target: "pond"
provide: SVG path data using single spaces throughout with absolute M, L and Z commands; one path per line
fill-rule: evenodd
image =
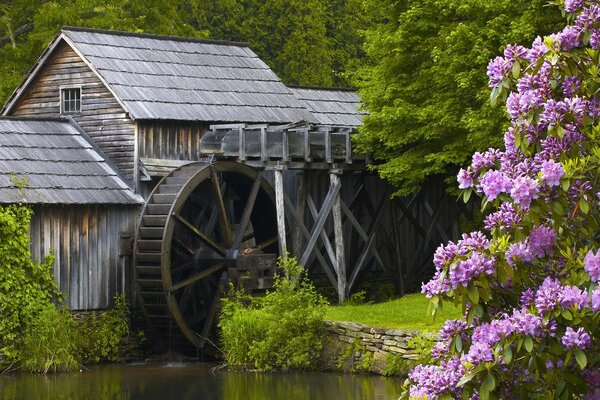
M 220 370 L 213 371 L 214 364 L 199 363 L 195 364 L 174 364 L 139 364 L 94 366 L 80 372 L 68 374 L 40 375 L 21 374 L 0 376 L 0 400 L 16 400 L 95 399 L 134 400 L 148 399 L 207 400 L 269 400 L 273 399 L 296 400 L 394 400 L 399 397 L 403 379 L 368 375 L 359 375 L 313 372 L 275 373 L 257 373 Z

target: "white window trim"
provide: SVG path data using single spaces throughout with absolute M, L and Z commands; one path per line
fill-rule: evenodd
M 75 86 L 71 85 L 72 86 L 60 86 L 59 89 L 59 102 L 60 114 L 70 115 L 77 114 L 81 113 L 83 109 L 83 93 L 82 86 L 74 85 Z M 80 104 L 79 111 L 65 111 L 63 108 L 64 102 L 63 95 L 63 91 L 68 90 L 70 89 L 77 89 L 79 90 L 80 98 Z

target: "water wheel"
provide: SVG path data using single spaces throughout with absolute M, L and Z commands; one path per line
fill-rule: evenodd
M 258 171 L 236 162 L 219 162 L 212 164 L 189 164 L 179 168 L 161 180 L 150 196 L 141 216 L 135 242 L 135 278 L 141 307 L 150 324 L 162 338 L 167 339 L 170 350 L 184 351 L 188 348 L 203 349 L 213 333 L 219 306 L 219 300 L 227 286 L 229 275 L 234 275 L 241 256 L 247 249 L 276 258 L 278 249 L 276 215 L 273 189 Z

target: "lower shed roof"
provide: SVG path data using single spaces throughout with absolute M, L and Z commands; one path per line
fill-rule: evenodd
M 93 146 L 74 121 L 66 119 L 35 119 L 0 117 L 0 203 L 57 204 L 143 204 L 143 199 L 132 191 L 112 167 L 100 150 Z

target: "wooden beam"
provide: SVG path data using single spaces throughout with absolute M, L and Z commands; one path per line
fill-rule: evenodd
M 351 164 L 352 164 L 353 160 L 352 159 L 352 152 L 351 139 L 350 132 L 349 130 L 345 132 L 345 159 L 346 163 Z
M 424 251 L 426 246 L 431 245 L 431 240 L 438 221 L 441 215 L 442 207 L 441 205 L 445 202 L 443 197 L 433 217 L 431 223 L 426 233 L 424 240 L 420 244 L 416 252 L 417 256 L 415 257 L 411 266 L 410 270 L 414 270 L 418 262 L 421 255 Z M 436 249 L 436 246 L 432 244 L 432 248 Z
M 400 295 L 403 296 L 405 292 L 405 288 L 404 275 L 403 266 L 404 266 L 400 251 L 401 247 L 401 240 L 399 231 L 397 226 L 395 222 L 397 217 L 396 216 L 396 209 L 392 203 L 390 209 L 391 207 L 392 224 L 394 240 L 395 244 L 394 249 L 398 267 L 398 280 Z
M 246 159 L 246 145 L 245 141 L 246 137 L 244 133 L 244 129 L 241 125 L 238 129 L 238 135 L 239 135 L 238 139 L 239 147 L 238 152 L 238 156 L 239 160 L 243 160 L 242 161 Z
M 217 271 L 225 267 L 225 262 L 220 262 L 216 264 L 191 276 L 171 286 L 168 291 L 172 292 L 181 288 L 192 284 L 198 281 L 207 277 Z
M 284 198 L 287 208 L 292 215 L 296 222 L 298 228 L 299 227 L 305 239 L 310 239 L 310 233 L 304 224 L 303 220 L 300 216 L 298 212 L 289 198 L 284 193 Z M 335 287 L 337 287 L 337 280 L 326 261 L 324 257 L 318 248 L 315 248 L 315 257 L 316 257 L 331 283 Z M 307 265 L 301 264 L 305 267 Z
M 285 223 L 285 212 L 284 199 L 283 180 L 282 173 L 283 167 L 274 170 L 275 182 L 276 211 L 278 234 L 279 242 L 280 246 L 280 256 L 286 258 L 287 254 L 286 228 Z
M 266 161 L 268 160 L 267 151 L 267 132 L 266 127 L 261 127 L 260 132 L 260 145 L 261 161 Z
M 304 159 L 307 163 L 312 161 L 310 154 L 310 136 L 309 129 L 305 128 L 301 131 L 303 132 L 304 146 Z
M 451 240 L 443 229 L 439 224 L 436 224 L 436 229 L 441 238 L 443 242 L 448 242 Z M 432 217 L 434 216 L 434 211 L 429 202 L 426 198 L 423 198 L 423 204 L 426 211 L 429 216 Z M 446 197 L 445 193 L 442 197 L 441 201 L 438 207 L 443 207 Z
M 296 227 L 293 234 L 294 237 L 292 247 L 294 256 L 298 258 L 301 256 L 300 252 L 301 252 L 304 236 L 300 225 L 304 225 L 305 209 L 307 201 L 309 174 L 305 171 L 300 171 L 300 181 L 298 186 L 297 195 L 298 202 L 297 207 L 298 217 L 295 223 Z
M 342 221 L 341 200 L 339 190 L 335 197 L 332 212 L 333 210 L 333 216 L 334 226 L 336 263 L 335 264 L 338 279 L 338 284 L 337 288 L 338 292 L 338 299 L 339 303 L 343 303 L 348 295 L 347 291 L 346 270 L 345 258 L 344 235 Z M 330 174 L 330 181 L 332 186 L 341 186 L 340 178 L 337 172 L 332 171 Z
M 289 141 L 288 130 L 283 130 L 282 133 L 282 160 L 285 162 L 289 161 L 290 157 L 289 156 Z
M 345 204 L 342 200 L 340 205 L 342 210 L 354 228 L 358 233 L 361 238 L 367 243 L 369 239 L 369 236 L 364 230 L 354 216 L 349 208 Z M 373 254 L 376 259 L 383 269 L 386 270 L 387 268 L 381 257 L 379 253 L 376 249 L 373 249 Z
M 254 182 L 249 195 L 239 224 L 239 228 L 235 238 L 233 239 L 232 249 L 238 249 L 241 245 L 244 234 L 249 222 L 256 200 L 262 178 L 262 172 L 258 172 L 257 176 Z
M 323 229 L 320 234 L 321 239 L 324 246 L 331 262 L 335 269 L 337 275 L 337 269 L 336 267 L 337 259 L 335 251 L 332 246 L 328 236 L 327 232 Z M 312 196 L 311 197 L 309 193 L 307 201 L 307 205 L 312 216 L 315 221 L 318 219 L 318 212 Z
M 314 226 L 311 232 L 311 236 L 300 261 L 300 265 L 305 265 L 309 257 L 313 250 L 319 236 L 323 228 L 327 218 L 330 213 L 333 206 L 334 201 L 340 189 L 340 183 L 330 186 L 329 190 Z
M 362 270 L 366 264 L 365 262 L 367 258 L 369 251 L 375 240 L 379 223 L 383 214 L 385 203 L 388 197 L 384 194 L 376 211 L 375 218 L 372 223 L 368 233 L 369 239 L 359 258 L 359 259 L 352 272 L 348 288 L 349 292 L 352 289 L 359 274 Z
M 332 157 L 331 140 L 331 133 L 329 129 L 326 129 L 325 133 L 324 131 L 325 137 L 325 162 L 328 163 L 332 163 L 333 161 Z
M 213 250 L 223 257 L 226 255 L 226 251 L 223 249 L 216 243 L 198 229 L 192 224 L 183 217 L 176 213 L 173 213 L 172 216 L 184 226 L 198 237 L 202 241 L 206 244 Z M 194 255 L 194 252 L 192 250 L 191 255 Z
M 224 192 L 221 188 L 221 184 L 215 169 L 212 165 L 209 166 L 211 175 L 211 179 L 214 191 L 214 199 L 217 206 L 217 209 L 221 226 L 221 228 L 226 247 L 231 248 L 232 242 L 232 233 L 229 219 L 227 213 L 226 207 L 224 203 L 224 198 L 223 196 Z

